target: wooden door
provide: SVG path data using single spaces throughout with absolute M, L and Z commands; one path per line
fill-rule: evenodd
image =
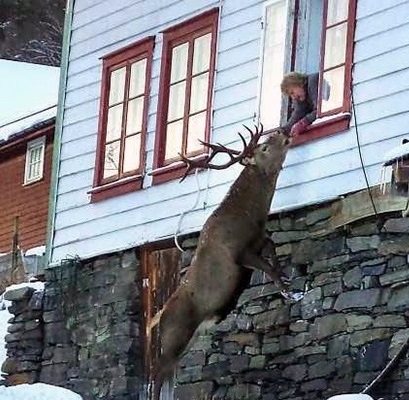
M 167 300 L 175 290 L 179 282 L 181 257 L 178 249 L 173 247 L 166 248 L 148 248 L 142 250 L 142 256 L 143 292 L 142 291 L 144 313 L 145 339 L 145 370 L 147 374 L 147 378 L 150 379 L 156 359 L 160 355 L 159 338 L 160 331 L 157 326 L 151 330 L 147 329 L 153 317 L 160 311 Z M 162 399 L 173 398 L 173 385 L 164 385 L 162 392 Z

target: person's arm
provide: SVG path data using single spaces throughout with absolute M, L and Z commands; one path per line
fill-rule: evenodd
M 293 109 L 289 119 L 288 120 L 284 126 L 282 127 L 286 133 L 290 132 L 292 127 L 299 121 L 308 114 L 306 114 L 306 108 L 304 102 L 294 101 L 293 104 Z

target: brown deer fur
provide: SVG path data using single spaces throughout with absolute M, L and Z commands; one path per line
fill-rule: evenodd
M 247 157 L 247 164 L 240 174 L 219 206 L 206 221 L 199 237 L 198 246 L 186 279 L 169 299 L 161 311 L 154 319 L 149 329 L 158 322 L 160 339 L 161 353 L 154 370 L 153 379 L 154 384 L 153 396 L 155 400 L 159 399 L 161 387 L 164 379 L 172 373 L 174 367 L 199 325 L 206 320 L 222 320 L 235 306 L 238 298 L 249 281 L 251 269 L 259 269 L 267 273 L 275 282 L 280 289 L 285 289 L 279 277 L 279 271 L 260 255 L 265 243 L 265 227 L 278 176 L 284 162 L 291 139 L 280 132 L 275 132 L 263 143 L 256 146 L 251 157 Z

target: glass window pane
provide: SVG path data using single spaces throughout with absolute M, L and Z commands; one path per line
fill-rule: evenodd
M 145 89 L 145 85 L 146 71 L 147 60 L 145 59 L 139 61 L 132 64 L 131 67 L 130 85 L 129 94 L 129 98 L 135 97 L 144 93 Z
M 264 40 L 263 64 L 261 85 L 260 102 L 260 111 L 259 109 L 260 120 L 263 124 L 265 129 L 271 129 L 280 125 L 282 102 L 282 95 L 280 89 L 281 80 L 284 73 L 284 67 L 285 55 L 287 10 L 286 1 L 281 1 L 270 6 L 266 9 L 266 24 Z
M 122 68 L 115 70 L 111 72 L 110 82 L 109 105 L 115 104 L 123 101 L 124 99 L 125 78 L 126 72 L 126 68 L 122 66 Z
M 166 137 L 166 144 L 165 159 L 169 159 L 177 157 L 182 150 L 183 132 L 183 121 L 178 121 L 173 123 L 168 124 L 167 128 Z
M 170 87 L 169 98 L 168 115 L 167 120 L 172 121 L 176 119 L 182 118 L 184 114 L 186 82 L 184 81 L 177 84 L 175 84 Z
M 126 125 L 126 135 L 129 135 L 133 133 L 140 132 L 142 128 L 143 111 L 144 101 L 144 97 L 139 97 L 128 102 L 127 120 Z
M 327 30 L 326 35 L 325 46 L 324 69 L 330 68 L 337 65 L 345 63 L 346 48 L 347 30 L 347 24 L 343 23 Z
M 190 105 L 190 114 L 203 110 L 207 109 L 208 89 L 209 77 L 209 73 L 205 73 L 195 77 L 192 80 L 191 92 Z
M 124 159 L 123 164 L 123 172 L 127 172 L 137 170 L 140 165 L 140 135 L 135 135 L 125 139 Z
M 172 51 L 171 79 L 170 81 L 171 83 L 182 80 L 186 78 L 187 65 L 188 49 L 188 43 L 184 43 L 184 44 L 174 47 Z
M 203 149 L 203 145 L 198 140 L 205 140 L 206 116 L 206 112 L 205 112 L 189 117 L 188 134 L 187 149 L 187 153 Z
M 193 63 L 193 73 L 194 75 L 209 69 L 210 62 L 211 48 L 211 40 L 213 34 L 209 33 L 194 40 L 194 44 Z
M 110 177 L 114 176 L 118 174 L 119 167 L 120 145 L 120 141 L 116 141 L 105 146 L 105 153 L 104 166 L 103 177 L 104 179 Z
M 324 86 L 328 89 L 322 90 L 323 94 L 327 99 L 323 98 L 322 101 L 321 111 L 325 112 L 342 107 L 343 103 L 344 95 L 344 89 L 345 67 L 340 67 L 333 70 L 323 73 L 324 82 Z
M 121 135 L 122 116 L 123 112 L 123 104 L 119 104 L 119 105 L 109 108 L 108 113 L 107 128 L 106 141 L 108 142 L 119 138 Z
M 329 26 L 342 21 L 347 20 L 348 16 L 348 8 L 349 0 L 328 0 L 327 22 L 327 26 Z

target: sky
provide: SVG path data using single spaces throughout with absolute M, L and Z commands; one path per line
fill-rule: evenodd
M 12 125 L 3 126 L 6 124 L 56 105 L 58 97 L 59 75 L 60 69 L 57 67 L 53 67 L 37 64 L 20 62 L 0 59 L 0 140 L 5 139 L 11 134 L 22 130 L 36 123 L 56 115 L 56 108 L 35 116 L 30 119 L 18 122 Z

